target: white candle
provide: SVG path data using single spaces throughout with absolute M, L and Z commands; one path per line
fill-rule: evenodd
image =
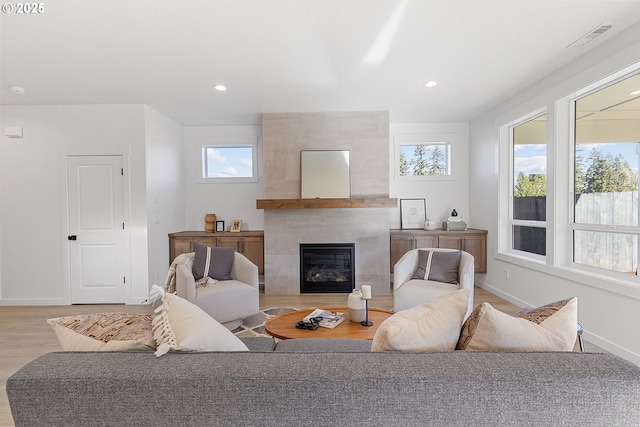
M 361 290 L 362 288 L 362 298 L 365 299 L 371 299 L 372 295 L 371 290 L 371 286 L 369 285 L 362 285 Z

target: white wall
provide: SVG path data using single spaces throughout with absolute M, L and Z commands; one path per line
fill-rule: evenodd
M 144 110 L 145 120 L 145 142 L 147 212 L 148 234 L 148 273 L 150 284 L 164 284 L 170 263 L 169 258 L 168 233 L 173 232 L 183 226 L 185 207 L 183 173 L 183 130 L 182 126 L 151 108 L 145 106 Z
M 262 143 L 261 126 L 192 126 L 184 128 L 184 186 L 185 220 L 183 228 L 173 230 L 174 232 L 188 230 L 193 231 L 200 230 L 204 231 L 204 218 L 206 213 L 215 213 L 218 220 L 224 220 L 227 231 L 232 220 L 239 219 L 243 221 L 242 230 L 262 230 L 264 226 L 264 211 L 256 209 L 256 199 L 263 199 Z M 258 182 L 238 183 L 198 183 L 197 179 L 201 170 L 201 160 L 199 155 L 203 139 L 214 137 L 239 136 L 258 136 Z
M 537 306 L 571 296 L 577 296 L 579 301 L 579 319 L 585 330 L 585 338 L 608 351 L 622 356 L 640 365 L 640 334 L 635 326 L 640 323 L 640 284 L 635 277 L 632 284 L 622 284 L 603 278 L 595 278 L 577 274 L 563 268 L 506 258 L 497 259 L 498 177 L 498 130 L 500 126 L 546 105 L 548 109 L 550 129 L 554 129 L 556 108 L 555 101 L 580 89 L 635 62 L 640 61 L 640 24 L 597 47 L 592 51 L 552 75 L 545 78 L 471 123 L 470 132 L 470 197 L 471 215 L 475 226 L 488 229 L 488 273 L 476 276 L 476 284 L 521 306 Z M 561 135 L 550 132 L 549 150 L 563 151 L 569 142 Z M 548 216 L 548 226 L 553 227 L 554 216 Z M 504 268 L 510 269 L 509 280 L 504 277 Z M 569 185 L 565 179 L 557 185 Z
M 389 155 L 390 161 L 390 197 L 401 199 L 408 198 L 426 198 L 427 216 L 439 222 L 447 219 L 454 207 L 463 218 L 469 222 L 469 227 L 480 228 L 473 220 L 469 207 L 469 123 L 426 123 L 424 124 L 390 124 L 390 133 Z M 395 175 L 395 167 L 397 162 L 398 152 L 397 143 L 408 141 L 431 142 L 449 142 L 451 146 L 451 175 L 446 177 L 405 177 L 398 179 Z M 400 214 L 399 208 L 390 210 L 392 228 L 400 228 Z
M 0 163 L 0 193 L 2 201 L 0 208 L 0 247 L 2 251 L 0 285 L 0 305 L 49 304 L 69 304 L 69 280 L 64 278 L 65 243 L 66 239 L 61 202 L 65 191 L 60 178 L 60 157 L 62 152 L 80 153 L 86 150 L 91 154 L 105 151 L 124 152 L 129 161 L 131 236 L 131 281 L 127 298 L 127 303 L 139 303 L 148 296 L 147 247 L 147 220 L 145 191 L 144 112 L 142 105 L 89 105 L 53 106 L 4 106 L 2 110 L 2 126 L 21 126 L 24 131 L 23 139 L 12 139 L 2 136 Z

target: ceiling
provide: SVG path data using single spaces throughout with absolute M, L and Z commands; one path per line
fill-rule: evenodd
M 345 111 L 388 110 L 393 123 L 417 122 L 469 121 L 640 20 L 640 1 L 498 0 L 199 0 L 182 1 L 152 0 L 58 0 L 44 3 L 45 11 L 39 14 L 2 13 L 0 17 L 1 52 L 0 101 L 4 105 L 71 104 L 146 104 L 183 125 L 214 125 L 259 124 L 262 112 Z M 582 47 L 566 47 L 603 23 L 615 23 L 612 28 Z M 12 94 L 7 88 L 13 84 L 27 89 L 25 95 Z M 226 93 L 213 90 L 216 83 L 228 86 Z M 436 88 L 424 88 L 424 82 L 438 80 Z

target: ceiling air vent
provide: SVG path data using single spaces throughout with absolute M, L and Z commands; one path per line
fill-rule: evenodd
M 593 40 L 612 28 L 613 28 L 614 24 L 612 23 L 602 23 L 592 30 L 588 32 L 575 41 L 566 47 L 581 47 Z

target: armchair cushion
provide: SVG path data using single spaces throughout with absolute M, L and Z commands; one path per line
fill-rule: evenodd
M 208 276 L 216 280 L 228 280 L 232 279 L 231 274 L 234 258 L 234 249 L 225 247 L 209 247 L 203 244 L 195 242 L 195 255 L 192 270 L 195 279 L 198 280 Z
M 455 284 L 459 282 L 458 272 L 461 256 L 461 251 L 453 251 L 449 252 L 439 251 L 425 250 L 419 249 L 419 259 L 418 268 L 413 278 L 416 279 L 430 280 L 447 283 L 451 283 Z

